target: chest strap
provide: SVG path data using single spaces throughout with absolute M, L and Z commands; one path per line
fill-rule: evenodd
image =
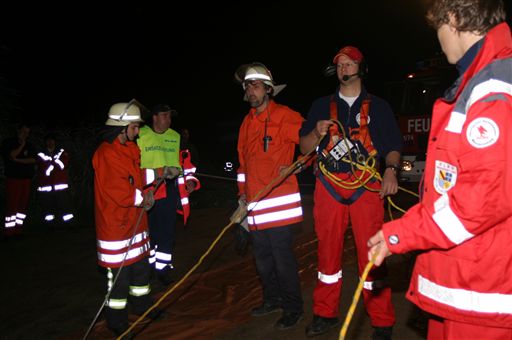
M 349 205 L 355 202 L 366 190 L 364 186 L 357 188 L 349 198 L 345 198 L 338 194 L 335 189 L 332 185 L 325 177 L 321 171 L 319 171 L 317 176 L 326 189 L 334 199 L 340 203 L 345 205 Z M 372 178 L 369 183 L 375 182 L 375 178 Z
M 364 147 L 367 151 L 368 155 L 375 156 L 377 152 L 372 143 L 368 125 L 369 121 L 370 107 L 371 99 L 369 94 L 368 97 L 364 99 L 361 105 L 359 116 L 359 128 L 353 128 L 349 127 L 349 138 L 352 140 L 358 140 Z M 329 136 L 330 134 L 329 142 L 326 148 L 326 151 L 331 150 L 334 145 L 340 140 L 341 134 L 336 124 L 332 124 L 329 128 Z M 336 103 L 335 99 L 333 94 L 330 99 L 330 120 L 338 120 L 337 101 Z

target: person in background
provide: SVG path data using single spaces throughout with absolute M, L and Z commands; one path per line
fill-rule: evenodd
M 169 285 L 173 280 L 171 274 L 172 266 L 172 257 L 176 236 L 176 213 L 182 213 L 185 225 L 190 213 L 189 194 L 201 187 L 198 179 L 193 176 L 195 169 L 188 150 L 180 150 L 180 135 L 174 130 L 170 128 L 172 117 L 176 117 L 177 112 L 165 104 L 157 104 L 152 111 L 152 124 L 140 128 L 140 136 L 137 141 L 141 154 L 141 167 L 145 173 L 145 183 L 149 189 L 155 190 L 155 205 L 148 213 L 151 242 L 151 263 L 154 263 L 157 277 L 162 284 Z
M 409 209 L 403 217 L 387 223 L 368 242 L 368 258 L 375 258 L 375 264 L 379 266 L 387 255 L 419 251 L 406 297 L 423 310 L 434 315 L 429 321 L 428 339 L 512 339 L 512 246 L 512 143 L 511 138 L 512 118 L 512 37 L 510 28 L 505 21 L 506 16 L 503 0 L 435 0 L 428 11 L 427 19 L 437 31 L 437 37 L 449 63 L 456 65 L 460 76 L 444 95 L 434 103 L 424 177 L 421 202 Z
M 251 310 L 252 316 L 259 316 L 282 310 L 282 315 L 274 325 L 277 329 L 284 330 L 294 327 L 303 317 L 303 303 L 296 259 L 293 248 L 293 226 L 303 220 L 300 194 L 297 180 L 295 175 L 288 176 L 260 196 L 256 196 L 293 163 L 294 152 L 299 140 L 298 132 L 303 120 L 300 114 L 286 106 L 276 103 L 273 97 L 281 91 L 285 85 L 276 85 L 269 70 L 262 63 L 253 63 L 240 66 L 235 74 L 235 79 L 240 82 L 244 90 L 244 98 L 250 105 L 250 111 L 245 117 L 239 130 L 238 151 L 240 166 L 237 173 L 240 200 L 249 203 L 247 219 L 251 237 L 256 265 L 263 287 L 263 304 Z
M 69 154 L 62 148 L 57 146 L 57 136 L 53 133 L 48 133 L 44 138 L 45 147 L 37 155 L 37 190 L 39 193 L 39 199 L 42 210 L 43 220 L 49 225 L 55 225 L 59 223 L 66 225 L 70 225 L 73 221 L 74 217 L 71 206 L 71 198 L 69 192 L 69 180 L 68 176 Z
M 32 181 L 35 174 L 35 166 L 34 149 L 29 141 L 30 131 L 30 126 L 24 123 L 18 125 L 16 136 L 3 140 L 1 147 L 1 152 L 5 167 L 5 175 L 6 205 L 4 231 L 6 237 L 18 236 L 22 234 L 24 221 L 26 221 Z
M 303 154 L 308 153 L 320 142 L 317 152 L 318 168 L 314 196 L 314 215 L 315 231 L 318 238 L 318 279 L 313 295 L 313 319 L 306 329 L 306 336 L 312 337 L 322 334 L 339 324 L 338 313 L 343 280 L 342 262 L 345 232 L 350 221 L 357 252 L 359 275 L 367 265 L 367 239 L 380 228 L 384 221 L 384 196 L 396 194 L 398 187 L 397 179 L 402 147 L 402 137 L 390 106 L 386 101 L 368 92 L 363 84 L 363 79 L 367 74 L 366 62 L 360 50 L 352 46 L 345 46 L 338 51 L 333 59 L 339 84 L 334 93 L 314 101 L 300 132 L 300 147 Z M 395 314 L 391 299 L 391 289 L 385 285 L 387 272 L 383 266 L 371 270 L 364 285 L 363 294 L 364 305 L 374 328 L 373 339 L 390 339 L 395 321 Z M 383 162 L 382 183 L 373 176 L 372 171 L 378 172 Z M 367 171 L 373 159 L 376 163 L 371 170 Z

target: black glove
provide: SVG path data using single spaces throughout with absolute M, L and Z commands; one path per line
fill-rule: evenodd
M 148 190 L 144 195 L 142 203 L 142 207 L 147 211 L 149 211 L 153 206 L 155 202 L 154 197 L 153 191 L 152 190 Z

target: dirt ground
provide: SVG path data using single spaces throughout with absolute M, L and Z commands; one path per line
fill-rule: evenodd
M 48 230 L 32 220 L 27 224 L 24 237 L 14 240 L 2 240 L 0 247 L 3 272 L 2 279 L 0 339 L 82 339 L 105 298 L 104 274 L 96 264 L 95 235 L 90 216 L 81 219 L 76 228 Z M 251 254 L 240 256 L 234 250 L 233 233 L 230 228 L 213 248 L 196 271 L 161 302 L 159 307 L 165 310 L 167 315 L 163 320 L 153 322 L 143 321 L 136 327 L 137 339 L 291 339 L 304 338 L 304 328 L 311 320 L 312 292 L 316 278 L 316 245 L 311 214 L 313 197 L 307 193 L 303 197 L 305 221 L 296 227 L 296 248 L 303 291 L 305 315 L 297 327 L 286 331 L 274 330 L 273 325 L 280 314 L 274 314 L 252 319 L 248 311 L 261 303 L 261 290 Z M 231 202 L 217 202 L 210 207 L 199 204 L 193 209 L 189 226 L 178 225 L 174 277 L 180 280 L 198 261 L 229 221 L 229 216 L 234 210 Z M 390 280 L 397 317 L 394 339 L 424 339 L 422 316 L 404 297 L 412 256 L 392 256 L 390 263 Z M 344 258 L 344 290 L 340 310 L 340 319 L 344 319 L 357 283 L 357 276 L 351 235 L 347 233 L 347 247 Z M 348 332 L 347 339 L 369 339 L 372 331 L 360 301 Z M 101 315 L 87 339 L 110 339 L 114 336 L 106 328 Z M 156 302 L 174 286 L 165 287 L 153 281 L 152 293 Z M 317 338 L 322 339 L 338 339 L 339 328 Z M 131 316 L 131 321 L 137 320 L 137 316 Z

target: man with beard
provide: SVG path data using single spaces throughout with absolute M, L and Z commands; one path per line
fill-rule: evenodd
M 263 304 L 253 309 L 251 314 L 257 317 L 283 309 L 282 317 L 276 322 L 275 327 L 282 330 L 295 326 L 303 316 L 303 304 L 296 260 L 293 250 L 293 224 L 303 221 L 300 196 L 296 175 L 291 175 L 259 194 L 274 179 L 280 176 L 293 162 L 295 148 L 299 141 L 298 132 L 303 120 L 300 114 L 285 106 L 276 103 L 272 98 L 286 85 L 276 85 L 269 70 L 261 62 L 240 66 L 235 75 L 236 80 L 241 83 L 245 92 L 244 99 L 249 102 L 251 108 L 240 127 L 238 143 L 238 152 L 240 165 L 237 176 L 240 200 L 249 203 L 247 220 L 252 242 L 256 265 L 263 287 Z

